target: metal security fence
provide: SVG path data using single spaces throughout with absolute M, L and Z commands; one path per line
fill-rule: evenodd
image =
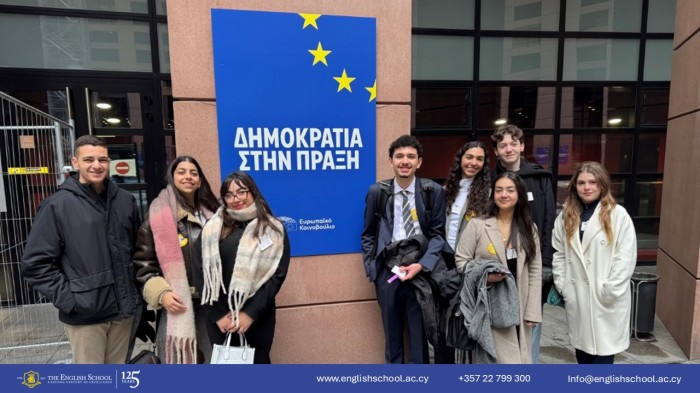
M 0 332 L 0 363 L 50 363 L 65 362 L 70 359 L 69 348 L 62 326 L 57 317 L 57 310 L 42 296 L 26 285 L 21 276 L 20 263 L 26 241 L 39 204 L 47 197 L 54 193 L 69 171 L 74 139 L 74 130 L 71 125 L 0 92 Z

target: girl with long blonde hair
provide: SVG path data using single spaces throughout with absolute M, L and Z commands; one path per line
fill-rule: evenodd
M 606 170 L 598 162 L 585 162 L 580 164 L 568 185 L 568 193 L 563 210 L 556 219 L 552 239 L 554 249 L 553 266 L 554 284 L 565 300 L 568 330 L 572 345 L 575 349 L 578 364 L 613 364 L 615 355 L 627 349 L 629 345 L 629 331 L 631 308 L 630 280 L 636 264 L 637 251 L 635 230 L 631 219 L 625 208 L 617 204 L 610 190 L 610 179 Z

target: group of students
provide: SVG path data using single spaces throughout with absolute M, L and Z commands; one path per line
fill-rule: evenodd
M 150 206 L 142 224 L 133 196 L 109 180 L 109 157 L 106 143 L 92 135 L 77 138 L 72 163 L 78 174 L 67 179 L 39 208 L 25 247 L 22 262 L 24 279 L 58 308 L 71 348 L 74 363 L 125 363 L 133 348 L 145 302 L 159 312 L 155 342 L 158 356 L 165 363 L 193 364 L 209 362 L 213 344 L 222 344 L 227 334 L 234 334 L 234 345 L 242 334 L 255 350 L 253 363 L 270 363 L 270 354 L 276 322 L 275 297 L 286 277 L 290 258 L 290 245 L 284 226 L 273 216 L 270 208 L 253 179 L 245 172 L 234 172 L 224 179 L 218 199 L 214 194 L 198 162 L 190 156 L 178 156 L 170 165 L 166 174 L 167 184 Z
M 636 260 L 636 236 L 630 217 L 611 195 L 609 175 L 599 163 L 582 162 L 569 183 L 563 210 L 556 219 L 551 173 L 521 157 L 524 148 L 523 131 L 514 126 L 498 127 L 492 137 L 498 162 L 492 182 L 486 145 L 476 141 L 465 144 L 456 153 L 444 186 L 415 176 L 422 163 L 423 150 L 417 139 L 404 134 L 389 146 L 389 161 L 395 178 L 369 187 L 361 237 L 365 270 L 376 289 L 386 339 L 385 356 L 386 363 L 428 363 L 429 354 L 424 323 L 436 313 L 426 311 L 425 293 L 444 306 L 445 302 L 425 277 L 450 271 L 444 257 L 451 254 L 460 277 L 478 277 L 470 284 L 464 278 L 457 286 L 475 285 L 476 292 L 460 291 L 461 299 L 488 305 L 477 319 L 465 318 L 470 335 L 477 338 L 477 361 L 504 363 L 537 363 L 543 302 L 553 284 L 565 300 L 569 334 L 579 363 L 613 363 L 614 355 L 628 348 L 631 301 L 629 284 Z M 168 166 L 166 186 L 150 206 L 142 224 L 133 195 L 110 181 L 108 147 L 101 139 L 88 135 L 77 138 L 72 163 L 77 172 L 41 204 L 26 243 L 21 266 L 25 281 L 55 304 L 69 340 L 74 363 L 124 363 L 130 356 L 146 305 L 159 311 L 154 343 L 163 363 L 209 363 L 213 344 L 222 344 L 228 334 L 234 335 L 234 345 L 241 333 L 255 349 L 254 363 L 269 363 L 276 322 L 275 298 L 285 280 L 290 260 L 290 243 L 284 226 L 277 220 L 253 179 L 243 171 L 227 175 L 216 198 L 198 162 L 190 156 L 179 156 Z M 455 351 L 446 345 L 441 323 L 430 325 L 436 363 L 454 363 Z M 418 249 L 391 270 L 389 253 L 402 241 L 421 238 Z M 404 352 L 404 326 L 408 326 L 410 354 Z
M 371 186 L 366 197 L 365 223 L 362 234 L 363 262 L 370 281 L 374 282 L 385 334 L 385 362 L 390 363 L 426 363 L 428 359 L 427 329 L 424 297 L 413 281 L 420 276 L 435 277 L 435 272 L 452 254 L 459 277 L 461 307 L 469 337 L 476 341 L 474 361 L 481 363 L 539 363 L 539 346 L 543 306 L 550 291 L 558 290 L 565 302 L 569 335 L 579 363 L 613 363 L 615 355 L 629 347 L 629 325 L 631 309 L 630 279 L 636 264 L 636 237 L 631 218 L 623 207 L 617 205 L 611 192 L 609 175 L 598 162 L 582 162 L 569 182 L 562 212 L 556 216 L 551 173 L 523 158 L 524 134 L 517 126 L 507 125 L 496 129 L 491 138 L 498 161 L 492 181 L 486 145 L 476 141 L 467 143 L 457 151 L 444 186 L 415 176 L 422 163 L 423 149 L 416 138 L 406 135 L 400 137 L 389 146 L 389 163 L 395 175 L 389 182 L 394 199 L 376 215 L 382 183 Z M 428 244 L 414 260 L 405 261 L 394 267 L 388 255 L 398 244 L 416 236 L 427 238 Z M 443 330 L 433 345 L 435 363 L 453 363 L 460 358 L 446 343 Z M 404 327 L 408 330 L 410 350 L 404 353 Z M 426 187 L 433 194 L 431 207 L 425 196 Z M 392 269 L 401 272 L 396 281 L 392 276 Z M 447 298 L 437 303 L 444 308 Z

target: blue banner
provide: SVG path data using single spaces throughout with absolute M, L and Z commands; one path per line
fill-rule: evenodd
M 222 178 L 239 169 L 252 175 L 275 214 L 285 223 L 290 237 L 292 256 L 349 253 L 359 252 L 365 195 L 369 185 L 375 182 L 376 107 L 376 20 L 371 18 L 323 15 L 212 9 L 214 62 L 221 169 Z
M 656 365 L 568 365 L 283 365 L 202 365 L 198 366 L 130 365 L 0 365 L 0 379 L 3 392 L 106 392 L 110 391 L 159 392 L 247 391 L 253 392 L 309 391 L 330 392 L 449 392 L 474 391 L 505 392 L 576 392 L 607 391 L 612 392 L 631 391 L 636 393 L 649 392 L 697 392 L 700 385 L 700 366 L 672 364 Z

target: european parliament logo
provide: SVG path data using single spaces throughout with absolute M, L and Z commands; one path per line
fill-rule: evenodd
M 252 175 L 276 215 L 313 221 L 312 230 L 291 230 L 292 224 L 287 221 L 293 256 L 359 252 L 365 194 L 369 185 L 375 181 L 376 123 L 376 20 L 372 18 L 326 15 L 314 13 L 288 13 L 213 9 L 212 18 L 217 113 L 222 178 L 233 171 L 246 171 Z

